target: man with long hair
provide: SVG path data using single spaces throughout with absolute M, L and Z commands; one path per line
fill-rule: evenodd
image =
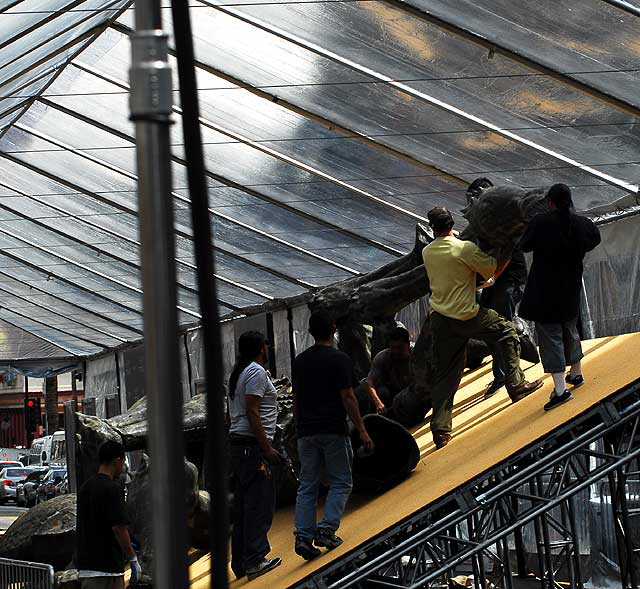
M 248 331 L 241 335 L 238 342 L 238 357 L 229 379 L 229 403 L 231 464 L 234 480 L 232 551 L 231 567 L 237 578 L 247 577 L 251 580 L 274 569 L 282 563 L 281 558 L 267 559 L 270 549 L 268 537 L 275 509 L 275 487 L 270 465 L 279 461 L 281 457 L 272 444 L 276 429 L 277 415 L 277 392 L 265 368 L 268 357 L 268 348 L 264 335 L 255 331 Z
M 453 401 L 463 373 L 466 357 L 466 348 L 470 338 L 480 339 L 500 346 L 505 368 L 505 384 L 512 402 L 517 402 L 542 386 L 542 381 L 527 382 L 520 367 L 520 343 L 513 324 L 492 310 L 480 307 L 476 300 L 476 277 L 478 273 L 487 281 L 481 287 L 491 286 L 509 263 L 508 259 L 500 262 L 482 251 L 473 242 L 459 240 L 453 233 L 454 220 L 450 212 L 443 207 L 436 207 L 428 212 L 428 221 L 437 239 L 423 249 L 423 258 L 429 279 L 431 292 L 430 303 L 432 310 L 430 317 L 433 336 L 433 356 L 435 376 L 432 394 L 433 413 L 431 419 L 431 430 L 436 447 L 441 448 L 447 445 L 451 438 Z
M 566 383 L 576 387 L 584 383 L 581 362 L 583 355 L 577 324 L 582 286 L 583 262 L 586 253 L 594 249 L 601 241 L 599 230 L 590 219 L 574 214 L 570 188 L 563 184 L 555 184 L 549 190 L 546 196 L 550 211 L 533 217 L 519 245 L 524 252 L 533 252 L 533 261 L 519 311 L 521 317 L 535 322 L 542 363 L 545 372 L 552 375 L 554 386 L 549 402 L 543 407 L 548 410 L 573 399 L 572 393 L 566 387 Z M 565 377 L 565 370 L 568 365 L 570 369 Z
M 293 366 L 294 409 L 298 436 L 298 451 L 301 467 L 295 513 L 295 552 L 307 561 L 322 554 L 318 547 L 332 549 L 342 544 L 342 539 L 335 535 L 352 489 L 352 465 L 353 453 L 346 419 L 348 414 L 359 434 L 364 448 L 372 451 L 373 444 L 366 430 L 353 389 L 354 378 L 352 362 L 348 356 L 333 347 L 336 326 L 332 317 L 325 312 L 320 311 L 312 314 L 309 321 L 309 330 L 315 341 L 315 345 L 298 355 Z M 317 524 L 317 504 L 319 487 L 323 470 L 328 478 L 329 488 L 322 521 Z

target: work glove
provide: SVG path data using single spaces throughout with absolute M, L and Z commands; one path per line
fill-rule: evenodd
M 142 574 L 142 570 L 137 557 L 134 556 L 129 562 L 130 566 L 131 575 L 129 585 L 132 586 L 136 586 Z

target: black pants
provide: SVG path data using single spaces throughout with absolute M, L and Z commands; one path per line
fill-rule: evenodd
M 275 487 L 270 467 L 263 458 L 258 445 L 237 445 L 231 444 L 231 465 L 234 477 L 233 524 L 231 569 L 239 576 L 249 568 L 257 565 L 271 551 L 267 536 L 271 526 L 275 509 Z
M 508 321 L 512 322 L 516 313 L 516 307 L 522 296 L 522 290 L 519 285 L 507 284 L 501 284 L 500 282 L 494 286 L 483 290 L 480 300 L 481 306 L 488 309 L 492 309 Z M 487 345 L 491 353 L 494 379 L 495 382 L 504 384 L 506 371 L 504 360 L 500 345 L 494 341 L 486 341 Z

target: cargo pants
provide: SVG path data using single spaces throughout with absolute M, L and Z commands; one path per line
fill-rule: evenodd
M 446 317 L 434 311 L 431 315 L 431 325 L 433 337 L 434 386 L 432 393 L 433 410 L 431 420 L 431 432 L 450 433 L 452 428 L 452 417 L 454 397 L 460 383 L 466 360 L 466 347 L 469 339 L 479 339 L 499 346 L 504 362 L 506 389 L 510 393 L 524 382 L 524 374 L 520 367 L 520 343 L 513 324 L 491 309 L 480 308 L 478 315 L 474 319 L 460 320 Z

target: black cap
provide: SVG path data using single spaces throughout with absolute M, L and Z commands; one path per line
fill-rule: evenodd
M 443 207 L 435 207 L 429 211 L 427 217 L 430 225 L 433 230 L 438 233 L 447 232 L 453 228 L 454 224 L 453 218 L 449 210 Z

